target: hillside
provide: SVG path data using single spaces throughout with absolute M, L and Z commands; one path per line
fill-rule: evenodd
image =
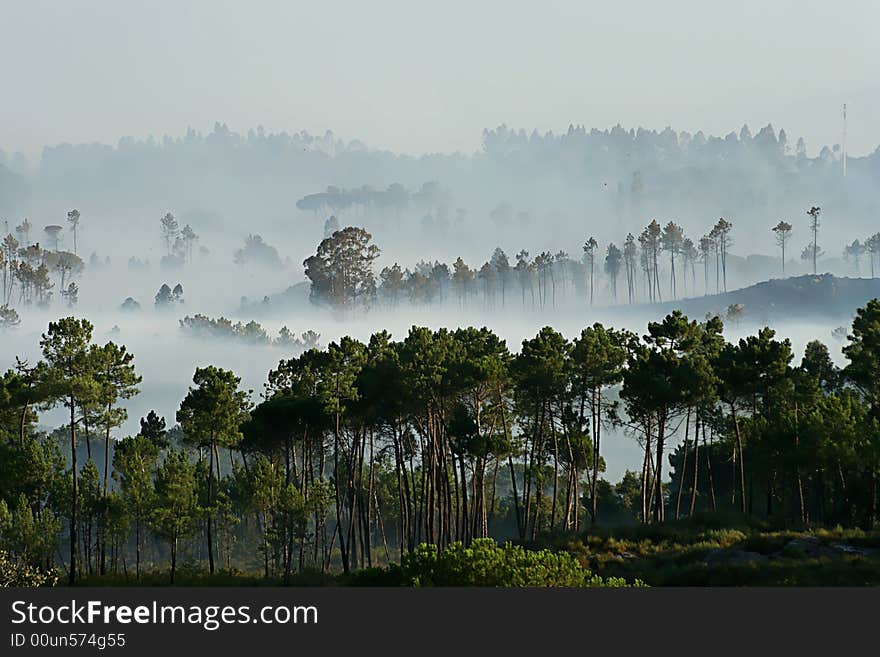
M 880 297 L 880 279 L 837 277 L 831 274 L 822 274 L 770 280 L 726 293 L 657 304 L 665 313 L 678 308 L 693 318 L 702 318 L 708 313 L 724 314 L 731 304 L 742 304 L 744 308 L 743 321 L 749 323 L 766 323 L 774 321 L 796 319 L 837 319 L 846 324 L 857 309 L 874 297 Z

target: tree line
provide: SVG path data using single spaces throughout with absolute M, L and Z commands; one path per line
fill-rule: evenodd
M 671 517 L 733 512 L 796 524 L 836 524 L 873 528 L 877 514 L 877 472 L 880 461 L 880 301 L 874 299 L 858 311 L 843 351 L 848 365 L 838 370 L 822 342 L 811 342 L 797 365 L 790 344 L 766 328 L 735 343 L 724 340 L 720 318 L 694 322 L 677 311 L 649 325 L 644 336 L 595 324 L 571 340 L 547 326 L 513 352 L 489 329 L 431 330 L 416 326 L 400 341 L 381 331 L 364 343 L 348 337 L 279 362 L 256 401 L 233 372 L 212 366 L 197 369 L 170 429 L 156 411 L 141 420 L 138 434 L 120 439 L 114 435 L 125 420 L 124 400 L 137 394 L 141 380 L 124 345 L 93 345 L 91 323 L 70 317 L 50 323 L 41 341 L 43 358 L 33 366 L 19 360 L 0 382 L 0 547 L 31 566 L 64 566 L 70 581 L 123 572 L 139 577 L 145 553 L 152 569 L 166 559 L 173 579 L 181 560 L 206 566 L 207 572 L 244 568 L 285 579 L 305 570 L 351 570 L 401 558 L 428 543 L 440 551 L 486 537 L 529 539 L 614 522 L 662 523 Z M 642 465 L 614 485 L 604 478 L 606 443 L 623 432 L 642 446 Z M 40 411 L 57 406 L 67 409 L 69 423 L 48 435 L 36 429 Z
M 512 259 L 499 246 L 482 266 L 469 266 L 460 256 L 451 265 L 437 261 L 421 261 L 406 269 L 396 262 L 375 273 L 374 265 L 381 252 L 372 241 L 372 235 L 363 228 L 349 227 L 334 232 L 320 243 L 315 255 L 304 261 L 305 273 L 311 284 L 311 300 L 343 308 L 377 304 L 392 309 L 403 303 L 419 305 L 453 302 L 462 307 L 503 308 L 518 301 L 521 309 L 545 309 L 570 300 L 591 305 L 601 297 L 605 303 L 653 303 L 689 296 L 715 294 L 727 291 L 729 249 L 733 243 L 733 223 L 721 217 L 703 236 L 696 240 L 686 236 L 683 228 L 672 220 L 664 225 L 653 219 L 636 237 L 630 232 L 619 246 L 611 242 L 603 249 L 592 235 L 585 241 L 577 258 L 562 250 L 555 253 L 544 251 L 532 256 L 528 250 L 520 250 Z M 861 242 L 857 239 L 845 249 L 844 256 L 859 268 L 863 256 L 869 253 L 873 278 L 875 259 L 880 258 L 880 234 Z M 800 255 L 811 263 L 816 274 L 818 260 L 824 253 L 818 245 L 820 207 L 807 210 L 811 240 Z M 770 229 L 781 252 L 782 273 L 785 274 L 786 250 L 794 229 L 789 222 L 781 221 Z

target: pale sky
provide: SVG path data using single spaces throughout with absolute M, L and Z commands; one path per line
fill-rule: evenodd
M 120 0 L 0 0 L 0 147 L 8 153 L 21 150 L 33 157 L 45 145 L 98 141 L 114 145 L 120 136 L 181 136 L 188 126 L 208 132 L 216 120 L 241 133 L 260 124 L 270 131 L 334 131 L 339 137 L 408 153 L 470 151 L 479 149 L 482 129 L 505 123 L 512 128 L 564 131 L 570 123 L 603 128 L 616 124 L 725 134 L 747 122 L 754 132 L 769 122 L 807 140 L 809 150 L 841 141 L 841 105 L 848 102 L 850 155 L 866 154 L 880 143 L 880 40 L 880 3 L 871 0 L 714 2 L 709 0 L 628 1 L 404 0 L 291 0 L 283 1 L 155 0 L 140 2 Z

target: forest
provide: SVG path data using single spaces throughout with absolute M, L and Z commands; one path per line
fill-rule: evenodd
M 6 371 L 0 383 L 0 568 L 6 583 L 89 585 L 185 584 L 591 586 L 710 584 L 880 584 L 877 474 L 880 458 L 880 385 L 874 381 L 880 355 L 880 236 L 865 219 L 878 204 L 871 182 L 879 157 L 851 158 L 847 196 L 838 190 L 840 149 L 825 148 L 814 158 L 771 127 L 720 137 L 619 128 L 528 136 L 503 127 L 485 132 L 480 154 L 411 158 L 302 134 L 233 133 L 220 124 L 208 137 L 190 131 L 184 139 L 45 149 L 36 168 L 0 166 L 6 216 L 0 253 L 0 327 Z M 270 174 L 253 197 L 258 172 Z M 554 171 L 555 183 L 534 175 Z
M 811 341 L 797 364 L 789 341 L 767 327 L 734 342 L 724 339 L 722 319 L 691 320 L 678 311 L 648 325 L 644 335 L 594 324 L 570 339 L 548 326 L 513 350 L 488 328 L 431 329 L 415 326 L 399 341 L 383 330 L 363 342 L 347 337 L 282 360 L 268 373 L 261 393 L 244 389 L 234 371 L 212 366 L 198 367 L 179 407 L 149 412 L 136 435 L 116 436 L 142 383 L 134 354 L 116 342 L 96 343 L 89 320 L 69 316 L 50 323 L 40 339 L 41 360 L 19 360 L 0 379 L 0 548 L 12 571 L 28 582 L 135 582 L 160 576 L 172 583 L 185 575 L 246 577 L 290 584 L 335 576 L 350 582 L 465 583 L 580 585 L 640 584 L 640 578 L 601 577 L 590 571 L 576 549 L 548 549 L 616 526 L 661 528 L 690 518 L 760 522 L 780 528 L 838 528 L 871 537 L 877 517 L 877 477 L 880 460 L 880 302 L 876 298 L 857 311 L 842 351 L 847 365 L 837 368 L 823 342 Z M 605 479 L 605 435 L 614 426 L 636 439 L 643 450 L 642 466 L 615 483 Z M 68 423 L 51 432 L 39 428 L 40 414 L 54 407 L 64 408 Z M 477 557 L 493 565 L 480 577 L 460 567 Z

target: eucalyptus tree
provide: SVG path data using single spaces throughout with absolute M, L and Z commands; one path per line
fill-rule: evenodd
M 465 306 L 477 274 L 459 257 L 453 264 L 452 285 L 456 290 L 460 307 Z
M 623 254 L 623 258 L 625 265 L 626 276 L 627 282 L 628 298 L 629 303 L 633 303 L 635 294 L 636 276 L 636 263 L 638 251 L 635 238 L 632 233 L 628 233 L 624 243 Z
M 555 300 L 555 280 L 553 277 L 553 257 L 550 252 L 544 251 L 535 257 L 532 264 L 537 276 L 538 290 L 538 301 L 541 308 L 545 307 L 547 299 L 547 279 L 549 274 L 551 283 L 554 287 L 554 302 Z
M 507 256 L 501 248 L 497 247 L 493 253 L 490 263 L 496 274 L 497 280 L 500 284 L 501 290 L 502 307 L 505 307 L 506 299 L 506 288 L 510 277 L 511 267 Z
M 214 543 L 212 533 L 212 522 L 215 509 L 215 473 L 220 478 L 219 447 L 227 447 L 231 450 L 241 439 L 240 425 L 247 420 L 251 406 L 248 393 L 239 389 L 240 379 L 231 371 L 211 366 L 197 368 L 193 377 L 194 386 L 190 387 L 177 412 L 176 418 L 184 432 L 187 440 L 201 448 L 208 449 L 206 538 L 208 551 L 210 573 L 214 574 Z
M 866 251 L 866 246 L 857 239 L 856 238 L 853 242 L 845 246 L 843 254 L 845 260 L 852 262 L 855 268 L 856 274 L 860 275 L 860 269 L 861 259 Z
M 820 224 L 819 218 L 821 213 L 821 207 L 813 206 L 805 213 L 810 217 L 809 224 L 809 228 L 812 234 L 812 242 L 809 246 L 812 256 L 813 274 L 817 274 L 817 259 L 819 254 L 818 237 L 818 231 Z
M 77 209 L 73 209 L 67 213 L 67 220 L 70 225 L 73 238 L 74 254 L 77 254 L 77 238 L 78 228 L 81 216 Z
M 720 261 L 721 274 L 723 286 L 723 291 L 727 293 L 726 276 L 727 255 L 733 239 L 729 236 L 734 225 L 722 217 L 718 220 L 710 233 L 714 240 L 718 261 Z
M 183 241 L 188 262 L 192 262 L 192 257 L 194 246 L 198 242 L 199 238 L 190 225 L 187 223 L 181 231 L 180 236 Z
M 696 285 L 695 264 L 699 258 L 699 253 L 691 238 L 685 238 L 682 243 L 681 250 L 685 272 L 683 278 L 685 285 L 685 294 L 687 294 L 687 272 L 690 271 L 691 279 L 691 294 L 696 295 Z
M 596 254 L 598 247 L 598 243 L 592 235 L 585 243 L 583 246 L 583 262 L 589 273 L 589 285 L 590 303 L 592 306 L 594 299 L 594 269 Z
M 714 236 L 710 233 L 700 238 L 698 246 L 700 262 L 703 264 L 704 272 L 704 295 L 708 294 L 709 286 L 709 276 L 711 256 L 715 249 L 714 244 Z
M 880 233 L 875 233 L 866 239 L 864 243 L 865 249 L 868 254 L 871 274 L 871 278 L 875 278 L 875 260 L 880 258 Z
M 3 272 L 2 291 L 2 305 L 7 306 L 12 302 L 12 294 L 19 262 L 18 256 L 19 252 L 19 241 L 10 234 L 7 234 L 0 245 L 0 266 Z
M 173 247 L 180 233 L 179 225 L 173 214 L 169 212 L 160 219 L 160 229 L 163 241 L 165 242 L 167 254 L 170 255 L 173 253 Z
M 530 292 L 533 308 L 535 303 L 533 280 L 534 268 L 529 258 L 529 252 L 525 250 L 521 250 L 516 257 L 517 261 L 514 270 L 521 289 L 522 301 L 523 309 L 525 309 L 526 289 Z
M 787 243 L 790 238 L 792 230 L 792 226 L 790 223 L 780 220 L 771 230 L 774 232 L 777 245 L 781 248 L 781 253 L 782 273 L 785 274 L 785 248 Z
M 662 248 L 670 254 L 670 292 L 673 299 L 677 298 L 677 281 L 675 265 L 675 259 L 681 252 L 684 241 L 684 234 L 682 228 L 671 220 L 663 229 L 660 241 Z
M 617 300 L 617 280 L 620 272 L 623 256 L 621 251 L 614 243 L 609 243 L 606 253 L 604 264 L 604 268 L 605 272 L 608 276 L 611 283 L 612 296 L 615 304 Z
M 642 265 L 648 281 L 649 298 L 651 302 L 662 301 L 659 279 L 659 254 L 661 247 L 662 228 L 655 218 L 643 231 L 639 238 L 643 261 Z
M 395 262 L 391 267 L 386 267 L 381 270 L 379 277 L 380 281 L 379 290 L 380 297 L 384 299 L 392 308 L 396 308 L 403 295 L 405 288 L 405 275 L 399 264 Z
M 316 254 L 304 260 L 305 274 L 311 283 L 310 297 L 315 301 L 324 301 L 341 308 L 348 308 L 357 303 L 368 303 L 375 295 L 376 288 L 373 270 L 373 264 L 381 251 L 372 241 L 372 235 L 362 228 L 347 227 L 334 233 L 320 242 Z
M 483 302 L 485 307 L 488 308 L 494 305 L 494 293 L 496 278 L 496 271 L 488 261 L 476 272 L 477 281 L 480 281 L 483 292 Z

